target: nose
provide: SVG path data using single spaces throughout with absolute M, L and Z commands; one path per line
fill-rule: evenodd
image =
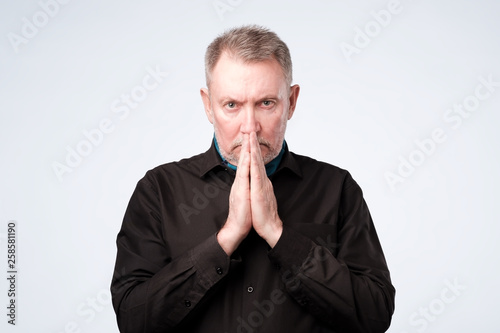
M 240 131 L 244 134 L 249 134 L 253 132 L 259 133 L 261 129 L 260 122 L 254 108 L 248 107 L 249 108 L 245 108 L 244 112 L 241 113 L 242 118 Z

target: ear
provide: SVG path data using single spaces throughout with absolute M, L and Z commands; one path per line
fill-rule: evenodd
M 211 108 L 211 103 L 208 89 L 206 88 L 201 88 L 200 90 L 200 94 L 203 102 L 206 115 L 210 123 L 213 124 L 213 114 Z
M 292 117 L 294 113 L 296 106 L 296 105 L 300 90 L 300 86 L 296 84 L 290 87 L 289 106 L 288 115 L 288 119 L 289 121 Z

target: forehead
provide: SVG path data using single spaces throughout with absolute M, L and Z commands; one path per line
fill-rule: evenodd
M 211 77 L 211 90 L 218 95 L 257 95 L 268 94 L 281 95 L 286 85 L 286 80 L 280 65 L 274 58 L 261 61 L 250 62 L 246 62 L 240 58 L 223 53 L 213 69 Z

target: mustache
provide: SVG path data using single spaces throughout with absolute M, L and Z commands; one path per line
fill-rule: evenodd
M 243 140 L 243 138 L 239 138 L 234 141 L 233 142 L 231 146 L 231 150 L 233 150 L 238 147 L 241 146 L 242 146 Z M 267 148 L 271 148 L 271 143 L 265 139 L 260 137 L 257 138 L 258 143 L 263 145 L 267 147 Z

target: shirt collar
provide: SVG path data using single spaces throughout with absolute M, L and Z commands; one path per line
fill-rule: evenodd
M 203 177 L 211 171 L 216 168 L 221 168 L 230 169 L 223 162 L 222 158 L 217 151 L 214 140 L 212 140 L 211 146 L 206 152 L 202 154 L 202 160 L 199 171 L 199 176 Z M 282 158 L 276 170 L 273 175 L 278 173 L 285 169 L 287 169 L 302 179 L 302 172 L 300 167 L 294 157 L 294 154 L 290 152 L 288 148 L 288 144 L 284 141 L 284 150 Z

